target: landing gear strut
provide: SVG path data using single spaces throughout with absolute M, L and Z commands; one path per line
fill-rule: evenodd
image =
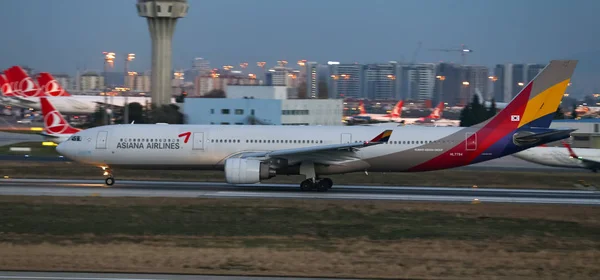
M 104 171 L 104 175 L 107 176 L 105 180 L 105 184 L 109 186 L 111 186 L 113 185 L 115 181 L 114 177 L 112 173 L 112 170 L 107 167 L 102 167 L 102 168 Z
M 301 191 L 314 191 L 325 192 L 329 190 L 333 185 L 333 183 L 331 179 L 327 178 L 322 178 L 324 179 L 318 179 L 313 181 L 313 179 L 307 179 L 301 182 L 300 187 Z

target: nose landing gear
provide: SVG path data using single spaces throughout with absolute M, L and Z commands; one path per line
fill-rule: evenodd
M 105 180 L 105 184 L 109 186 L 111 186 L 114 184 L 115 180 L 111 169 L 107 167 L 102 167 L 102 168 L 104 171 L 104 176 L 107 176 Z

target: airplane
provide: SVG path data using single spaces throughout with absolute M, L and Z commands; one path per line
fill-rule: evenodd
M 111 105 L 115 107 L 123 107 L 129 103 L 139 103 L 143 105 L 151 102 L 151 97 L 142 97 L 136 96 L 132 97 L 120 96 L 101 96 L 71 95 L 48 73 L 42 72 L 37 79 L 39 84 L 38 87 L 20 66 L 14 66 L 5 71 L 9 83 L 12 87 L 12 93 L 7 93 L 3 91 L 4 98 L 2 100 L 3 104 L 17 107 L 30 108 L 37 110 L 41 110 L 40 96 L 46 96 L 57 109 L 64 114 L 91 114 L 95 112 L 98 105 Z M 171 98 L 171 103 L 176 103 L 175 98 Z
M 351 121 L 357 121 L 359 122 L 363 120 L 369 121 L 380 122 L 389 122 L 400 117 L 400 113 L 402 109 L 404 102 L 403 100 L 400 100 L 393 108 L 391 113 L 387 114 L 375 114 L 367 113 L 364 106 L 364 102 L 361 100 L 358 107 L 360 113 L 349 117 L 348 119 Z
M 74 134 L 82 130 L 81 129 L 75 128 L 70 125 L 64 118 L 61 113 L 57 110 L 55 108 L 48 99 L 48 97 L 40 97 L 42 116 L 43 115 L 44 124 L 43 131 L 39 134 L 43 135 L 46 140 L 58 144 L 63 142 L 70 138 Z
M 56 147 L 60 154 L 74 161 L 100 167 L 104 172 L 106 185 L 113 185 L 115 181 L 113 169 L 166 170 L 222 170 L 227 184 L 254 184 L 279 175 L 304 175 L 304 180 L 300 184 L 300 191 L 326 191 L 333 186 L 333 181 L 326 175 L 356 172 L 420 172 L 453 168 L 477 163 L 502 157 L 543 144 L 568 138 L 574 129 L 553 129 L 549 127 L 577 64 L 577 60 L 552 60 L 537 77 L 527 84 L 505 109 L 486 121 L 471 127 L 398 126 L 391 129 L 374 126 L 326 126 L 198 125 L 143 124 L 137 125 L 121 124 L 95 127 L 81 131 Z
M 563 142 L 564 147 L 547 147 L 543 146 L 535 147 L 513 154 L 513 156 L 527 161 L 547 166 L 569 168 L 582 168 L 591 170 L 593 172 L 597 172 L 600 168 L 600 149 L 586 148 L 572 148 L 568 143 Z
M 411 124 L 425 123 L 429 121 L 433 122 L 433 121 L 441 119 L 443 112 L 444 107 L 444 103 L 440 102 L 434 109 L 431 114 L 425 117 L 415 118 L 400 118 L 394 121 L 399 122 L 406 124 L 406 125 Z

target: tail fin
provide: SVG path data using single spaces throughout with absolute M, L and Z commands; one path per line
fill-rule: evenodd
M 403 100 L 400 100 L 395 106 L 392 111 L 391 113 L 391 117 L 394 118 L 400 118 L 402 109 L 404 102 Z
M 575 153 L 571 147 L 567 142 L 563 141 L 562 142 L 563 146 L 564 146 L 568 149 L 569 153 L 569 156 L 572 158 L 579 158 Z
M 524 127 L 549 128 L 551 122 L 556 111 L 559 106 L 572 75 L 577 64 L 577 60 L 552 60 L 538 75 L 523 88 L 519 94 L 515 96 L 511 102 L 494 117 L 474 127 L 488 127 L 496 129 L 512 130 Z
M 359 101 L 359 107 L 358 105 L 359 113 L 362 114 L 367 114 L 367 113 L 364 106 L 364 102 L 362 101 L 363 100 Z
M 13 90 L 11 85 L 5 75 L 1 74 L 0 77 L 0 85 L 2 93 L 2 95 L 7 97 L 10 96 L 14 96 L 16 95 Z
M 38 83 L 41 88 L 46 96 L 71 96 L 55 79 L 51 74 L 46 72 L 41 72 L 37 78 Z
M 80 129 L 74 128 L 63 118 L 62 114 L 55 109 L 55 108 L 45 96 L 40 97 L 41 109 L 43 115 L 44 121 L 44 133 L 51 135 L 56 135 L 73 134 L 81 130 Z
M 442 117 L 442 113 L 444 108 L 444 103 L 442 102 L 441 101 L 438 105 L 427 118 L 434 119 L 439 119 Z
M 28 97 L 34 97 L 43 96 L 37 84 L 27 74 L 20 66 L 14 66 L 5 71 L 5 73 L 8 79 L 17 95 Z

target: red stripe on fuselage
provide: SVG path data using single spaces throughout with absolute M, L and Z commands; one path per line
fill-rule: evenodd
M 444 169 L 462 166 L 470 164 L 476 157 L 480 155 L 503 137 L 517 129 L 528 102 L 533 83 L 530 83 L 508 106 L 492 119 L 483 127 L 476 132 L 476 135 L 471 135 L 467 140 L 467 129 L 457 133 L 465 133 L 465 139 L 457 145 L 440 155 L 432 159 L 410 169 L 407 171 L 424 171 Z M 519 121 L 512 121 L 512 115 L 519 115 Z M 466 149 L 474 146 L 473 140 L 477 142 L 475 149 Z M 501 155 L 492 155 L 490 159 L 497 157 Z

